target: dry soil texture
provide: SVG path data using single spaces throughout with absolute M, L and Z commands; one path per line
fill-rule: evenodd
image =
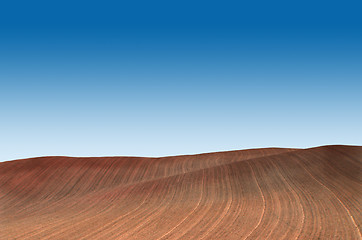
M 156 158 L 116 157 L 88 158 L 44 157 L 4 162 L 0 163 L 0 239 L 178 239 L 341 239 L 361 239 L 362 168 L 362 147 L 342 146 L 326 146 L 309 149 L 282 149 L 272 148 L 212 153 L 196 155 Z

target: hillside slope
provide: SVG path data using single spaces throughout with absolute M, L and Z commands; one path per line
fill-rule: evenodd
M 269 148 L 158 158 L 114 157 L 92 158 L 44 157 L 12 161 L 0 163 L 0 239 L 361 239 L 362 214 L 362 147 L 342 146 L 326 146 L 310 149 L 289 149 Z

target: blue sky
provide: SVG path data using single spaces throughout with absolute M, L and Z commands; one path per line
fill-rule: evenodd
M 0 5 L 0 161 L 49 155 L 86 156 L 160 156 L 262 147 L 307 147 L 330 144 L 362 145 L 362 19 L 359 13 L 361 6 L 358 2 L 338 1 L 133 1 L 126 3 L 119 1 L 9 1 Z

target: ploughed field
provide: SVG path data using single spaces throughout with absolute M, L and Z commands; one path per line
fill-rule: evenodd
M 44 157 L 4 162 L 0 163 L 0 239 L 260 239 L 361 239 L 362 214 L 362 147 L 342 146 L 326 146 L 310 149 L 289 149 L 269 148 L 158 158 L 116 157 L 84 158 L 58 157 Z

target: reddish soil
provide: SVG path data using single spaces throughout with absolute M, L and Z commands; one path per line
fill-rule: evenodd
M 0 163 L 0 239 L 260 239 L 361 239 L 362 213 L 362 147 L 342 146 L 326 146 L 310 149 L 278 149 L 274 148 L 246 150 L 160 158 L 115 157 L 89 158 L 44 157 L 4 162 Z

